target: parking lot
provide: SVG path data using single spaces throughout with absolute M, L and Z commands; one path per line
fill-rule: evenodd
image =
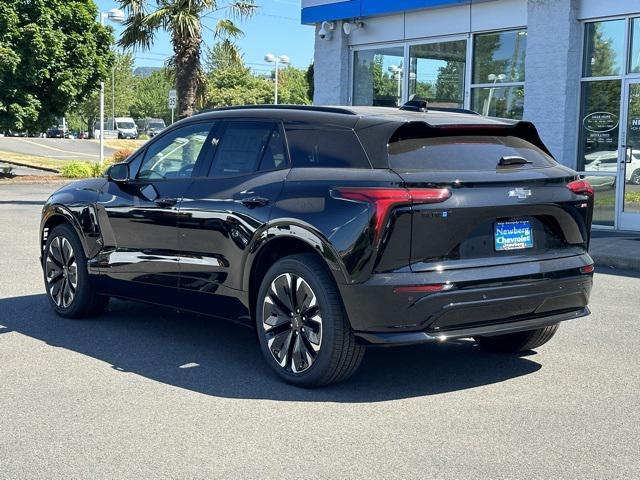
M 565 323 L 550 343 L 523 356 L 507 356 L 485 353 L 466 340 L 398 349 L 369 349 L 359 372 L 349 382 L 321 390 L 302 390 L 279 383 L 264 363 L 251 331 L 239 326 L 159 308 L 114 300 L 104 316 L 82 322 L 55 317 L 47 305 L 38 260 L 38 223 L 42 204 L 55 185 L 0 185 L 0 478 L 453 478 L 638 478 L 640 474 L 640 277 L 622 272 L 602 271 L 596 274 L 590 317 Z

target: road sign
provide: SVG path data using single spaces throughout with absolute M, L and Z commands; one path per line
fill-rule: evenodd
M 169 109 L 175 109 L 177 106 L 177 91 L 175 90 L 170 90 L 169 92 L 168 103 Z

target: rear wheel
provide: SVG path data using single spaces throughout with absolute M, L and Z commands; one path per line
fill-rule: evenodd
M 87 260 L 79 239 L 72 227 L 67 224 L 56 226 L 49 234 L 44 252 L 44 279 L 46 291 L 49 302 L 58 315 L 69 318 L 78 318 L 96 315 L 103 312 L 109 301 L 108 297 L 97 295 L 91 284 L 87 268 Z
M 477 344 L 488 350 L 509 353 L 515 353 L 530 350 L 538 347 L 548 342 L 555 334 L 558 328 L 557 324 L 538 329 L 501 335 L 491 336 L 478 336 L 473 338 Z
M 261 348 L 267 362 L 280 378 L 291 384 L 303 387 L 312 387 L 326 385 L 347 379 L 356 371 L 363 358 L 365 347 L 357 343 L 349 324 L 337 287 L 323 262 L 314 255 L 304 254 L 285 257 L 274 264 L 262 281 L 257 299 L 256 312 L 256 325 Z

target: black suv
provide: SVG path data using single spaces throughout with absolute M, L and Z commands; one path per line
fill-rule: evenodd
M 561 321 L 586 316 L 594 265 L 588 253 L 594 190 L 573 171 L 555 162 L 532 124 L 443 111 L 410 112 L 386 108 L 298 107 L 232 107 L 203 113 L 169 127 L 123 163 L 111 166 L 106 178 L 76 182 L 54 193 L 44 206 L 41 228 L 41 250 L 46 290 L 53 309 L 64 317 L 81 317 L 102 312 L 110 297 L 140 300 L 245 323 L 254 328 L 266 361 L 282 379 L 300 386 L 324 385 L 347 378 L 358 368 L 367 345 L 404 345 L 466 337 L 491 350 L 514 352 L 536 348 L 551 339 Z

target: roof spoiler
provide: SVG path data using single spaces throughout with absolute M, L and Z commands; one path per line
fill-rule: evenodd
M 410 100 L 400 107 L 399 108 L 400 110 L 418 112 L 438 111 L 443 112 L 460 113 L 476 115 L 480 115 L 478 113 L 472 110 L 462 108 L 446 107 L 438 107 L 428 106 L 427 101 L 414 99 L 415 100 Z
M 513 121 L 508 124 L 450 124 L 437 126 L 431 125 L 423 121 L 418 121 L 408 122 L 397 129 L 389 139 L 388 143 L 411 138 L 420 138 L 426 136 L 435 137 L 455 135 L 464 135 L 515 136 L 531 143 L 539 148 L 553 158 L 552 154 L 542 140 L 534 124 L 528 121 Z

